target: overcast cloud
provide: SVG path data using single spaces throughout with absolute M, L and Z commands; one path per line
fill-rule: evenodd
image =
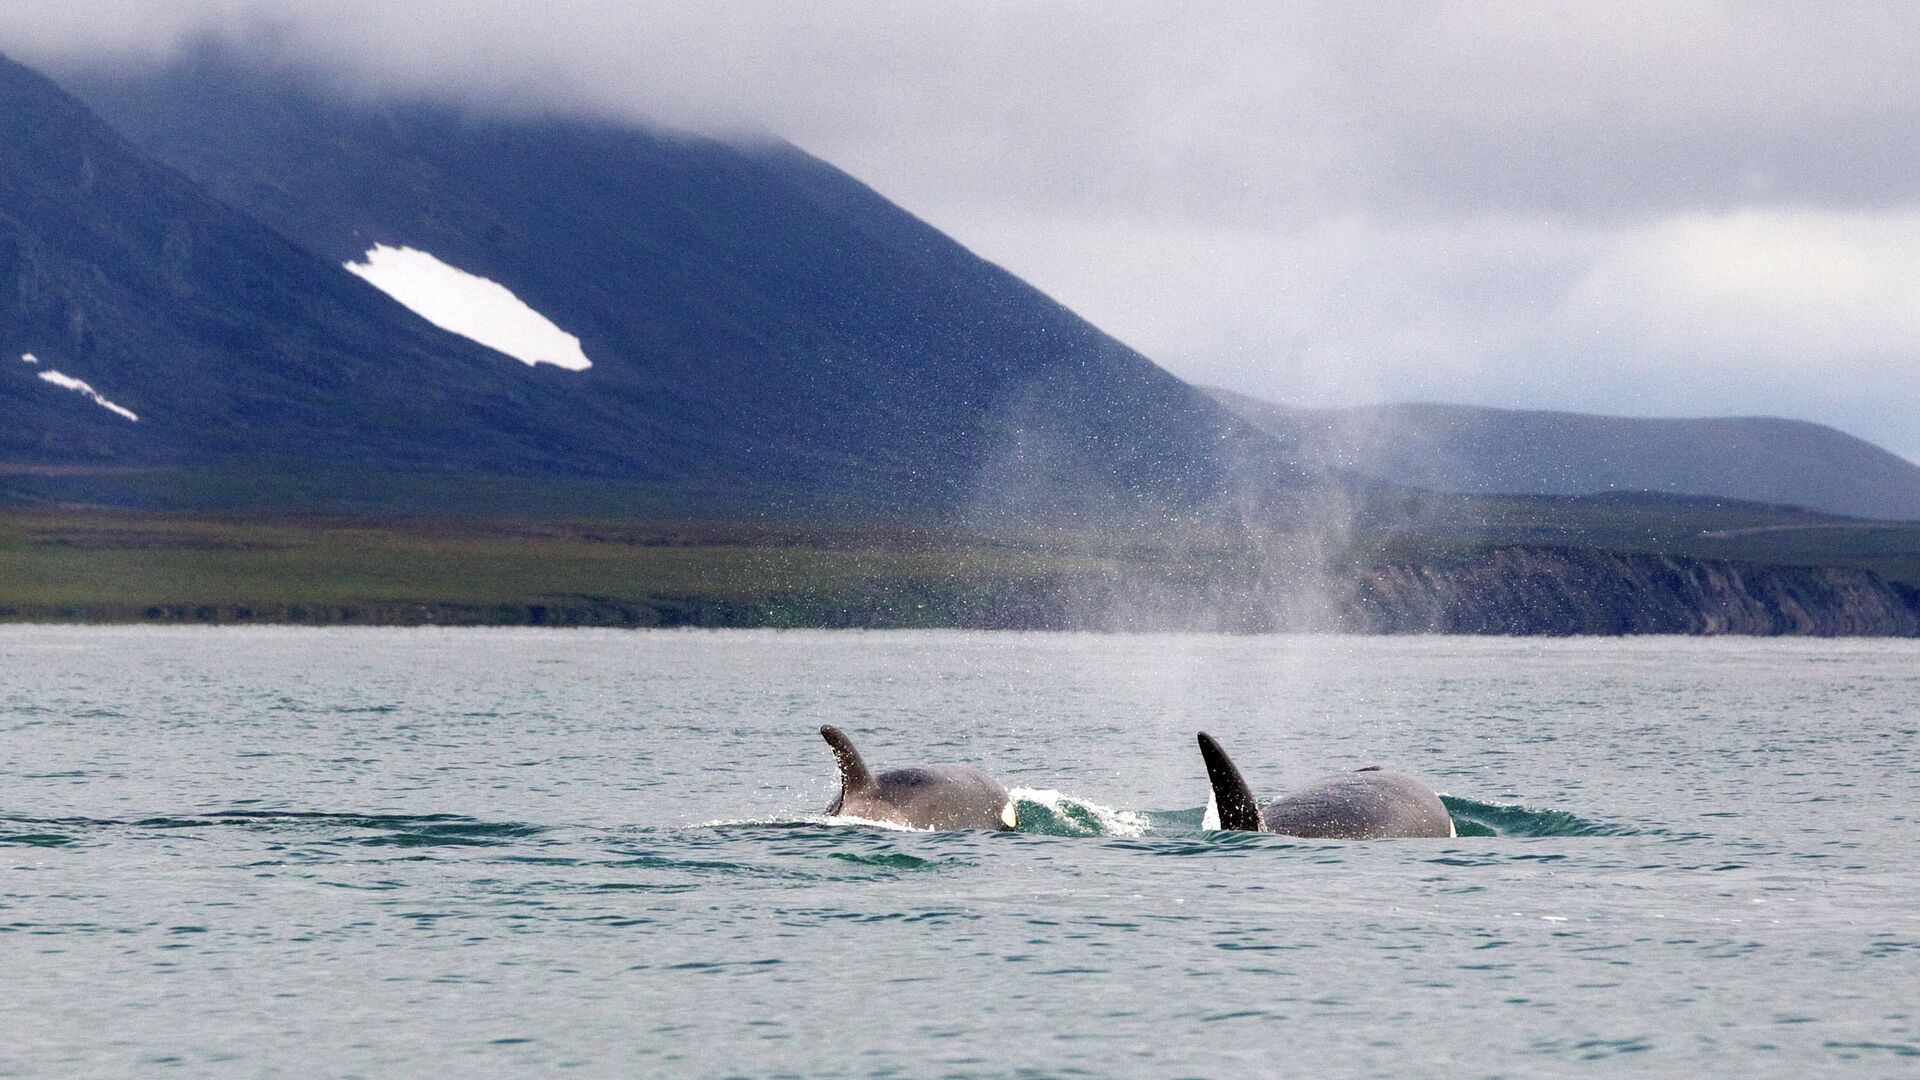
M 1184 376 L 1304 403 L 1431 400 L 1658 415 L 1769 413 L 1828 422 L 1920 458 L 1920 5 L 1651 3 L 1346 5 L 1194 4 L 499 3 L 488 0 L 154 0 L 8 0 L 0 9 L 0 48 L 42 65 L 139 61 L 210 33 L 264 53 L 295 57 L 371 93 L 426 90 L 510 106 L 559 105 L 720 131 L 769 130 L 835 162 Z

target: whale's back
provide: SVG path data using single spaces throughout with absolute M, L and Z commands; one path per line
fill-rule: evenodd
M 956 765 L 934 765 L 895 769 L 877 775 L 872 792 L 846 801 L 840 812 L 924 828 L 941 829 L 1002 829 L 1012 827 L 1010 795 L 1002 785 L 977 769 Z
M 1341 839 L 1371 839 L 1391 837 L 1449 837 L 1456 834 L 1449 814 L 1436 793 L 1413 777 L 1376 768 L 1325 777 L 1268 805 L 1261 814 L 1266 831 L 1308 838 Z

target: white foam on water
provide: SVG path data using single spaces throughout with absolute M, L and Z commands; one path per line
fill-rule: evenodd
M 416 249 L 375 244 L 360 263 L 347 262 L 344 267 L 438 327 L 502 352 L 530 366 L 546 363 L 577 372 L 591 367 L 578 338 L 565 332 L 502 285 L 444 263 L 430 253 Z
M 789 817 L 742 819 L 718 819 L 691 824 L 687 828 L 707 828 L 748 825 L 794 825 L 798 824 L 865 827 L 907 832 L 935 832 L 934 828 L 919 828 L 895 822 L 864 818 L 848 815 L 811 814 Z
M 1015 804 L 1026 802 L 1041 805 L 1058 820 L 1072 823 L 1087 816 L 1093 819 L 1099 835 L 1118 836 L 1142 836 L 1150 829 L 1150 821 L 1146 815 L 1131 811 L 1115 809 L 1051 789 L 1013 788 L 1009 793 Z M 792 825 L 801 824 L 874 828 L 903 832 L 935 832 L 940 830 L 848 815 L 807 814 L 787 817 L 748 819 L 719 819 L 692 824 L 688 828 L 707 828 L 747 825 Z
M 56 370 L 47 370 L 39 374 L 40 379 L 53 385 L 81 393 L 89 398 L 96 404 L 132 422 L 138 422 L 139 418 L 135 413 L 107 399 L 86 382 L 66 375 Z
M 32 353 L 23 353 L 20 358 L 22 362 L 36 366 L 39 362 L 38 358 Z
M 1140 836 L 1145 834 L 1151 825 L 1146 815 L 1132 811 L 1115 809 L 1084 799 L 1064 794 L 1056 789 L 1013 788 L 1010 793 L 1016 802 L 1023 801 L 1039 804 L 1061 820 L 1070 820 L 1069 811 L 1076 809 L 1092 816 L 1099 825 L 1101 835 L 1122 836 Z
M 817 818 L 808 818 L 807 820 L 830 825 L 867 827 L 906 832 L 932 832 L 939 831 L 932 827 L 916 827 L 896 822 L 864 818 L 851 815 L 822 815 Z

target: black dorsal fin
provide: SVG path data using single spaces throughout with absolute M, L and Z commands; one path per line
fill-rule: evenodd
M 1215 740 L 1203 731 L 1198 736 L 1198 741 L 1211 783 L 1221 830 L 1258 832 L 1263 830 L 1261 814 L 1255 798 L 1238 769 Z
M 843 798 L 846 793 L 863 793 L 874 788 L 874 779 L 859 753 L 845 734 L 836 727 L 827 724 L 820 729 L 820 733 L 833 750 L 838 765 L 842 786 Z

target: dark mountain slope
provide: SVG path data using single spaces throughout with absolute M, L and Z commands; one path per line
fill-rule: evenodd
M 1215 399 L 1287 443 L 1307 467 L 1443 491 L 1559 495 L 1641 491 L 1707 496 L 1804 507 L 1836 514 L 1894 520 L 1920 520 L 1920 467 L 1872 444 L 1821 424 L 1774 418 L 1634 418 L 1447 405 L 1416 404 L 1337 409 L 1298 409 L 1215 389 Z
M 429 104 L 357 105 L 204 52 L 164 72 L 75 76 L 68 82 L 137 144 L 334 264 L 360 258 L 374 243 L 412 247 L 503 284 L 580 340 L 595 366 L 575 377 L 603 411 L 626 418 L 633 443 L 655 448 L 675 467 L 806 491 L 870 484 L 899 497 L 948 505 L 1056 506 L 1063 501 L 1145 494 L 1181 503 L 1211 498 L 1235 466 L 1264 488 L 1285 470 L 1271 440 L 1084 321 L 828 165 L 782 143 L 742 146 L 621 125 L 544 117 L 483 117 Z
M 588 451 L 570 432 L 553 436 L 537 424 L 571 394 L 553 373 L 530 373 L 511 359 L 444 333 L 133 148 L 85 108 L 38 74 L 0 57 L 0 325 L 0 453 L 11 462 L 108 462 L 141 465 L 201 464 L 245 457 L 416 467 L 543 468 L 571 463 Z M 52 369 L 83 382 L 140 417 L 137 424 L 39 376 Z

